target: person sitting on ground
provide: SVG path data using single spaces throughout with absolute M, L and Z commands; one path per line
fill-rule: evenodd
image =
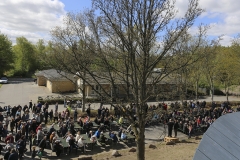
M 97 139 L 95 135 L 93 135 L 90 139 L 90 141 L 94 142 L 93 143 L 97 141 Z
M 124 130 L 121 134 L 121 140 L 126 140 L 127 138 L 127 136 L 125 131 Z
M 66 139 L 67 144 L 68 142 L 69 144 L 69 140 L 71 139 L 72 134 L 69 132 L 68 131 L 65 137 Z
M 100 127 L 95 133 L 94 135 L 98 138 L 100 137 L 100 132 L 101 134 Z
M 113 131 L 109 133 L 110 138 L 112 138 L 112 140 L 114 143 L 118 142 L 118 139 L 115 133 Z
M 82 122 L 81 118 L 80 116 L 77 122 L 79 125 L 79 126 L 83 127 L 83 120 Z
M 110 127 L 110 122 L 108 118 L 105 118 L 104 121 L 104 126 L 107 127 L 108 130 Z
M 106 138 L 103 133 L 102 131 L 98 140 L 98 142 L 102 144 L 103 142 L 105 144 L 107 139 Z
M 123 124 L 123 117 L 122 115 L 119 119 L 119 123 L 120 125 Z
M 92 130 L 90 130 L 88 134 L 88 138 L 90 138 L 94 135 Z
M 96 116 L 94 120 L 95 123 L 99 125 L 100 125 L 100 121 L 97 116 Z
M 81 136 L 80 135 L 80 131 L 78 131 L 76 136 L 75 139 L 77 143 L 78 141 L 79 140 Z
M 90 121 L 90 117 L 88 116 L 86 116 L 84 120 L 85 125 L 86 124 Z
M 122 131 L 123 133 L 123 128 L 120 128 L 118 132 L 118 137 L 121 137 Z
M 85 152 L 85 145 L 83 141 L 83 137 L 80 137 L 77 142 L 78 148 L 79 148 L 84 151 L 82 152 Z

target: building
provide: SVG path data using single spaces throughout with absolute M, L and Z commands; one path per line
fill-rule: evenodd
M 129 89 L 127 89 L 126 80 L 124 83 L 124 80 L 120 80 L 115 77 L 114 87 L 112 86 L 110 78 L 106 78 L 110 76 L 108 76 L 103 74 L 102 75 L 96 74 L 98 76 L 95 76 L 95 81 L 91 76 L 87 75 L 86 80 L 89 83 L 85 83 L 85 94 L 87 98 L 92 98 L 109 97 L 121 99 L 125 99 L 128 95 L 129 98 L 134 96 L 129 86 Z M 156 97 L 159 98 L 170 99 L 174 97 L 176 95 L 174 95 L 178 90 L 178 86 L 179 76 L 177 75 L 166 75 L 162 74 L 162 76 L 160 76 L 158 72 L 154 72 L 147 80 L 147 92 L 150 97 L 156 99 Z M 78 88 L 83 88 L 83 80 L 80 78 L 77 79 L 77 84 Z M 82 94 L 82 90 L 78 89 L 78 93 Z M 165 78 L 160 79 L 159 77 L 163 77 Z
M 50 70 L 45 70 L 39 71 L 35 73 L 36 79 L 37 79 L 36 82 L 38 86 L 46 86 L 49 90 L 50 92 L 55 93 L 73 92 L 77 91 L 76 90 L 76 81 L 73 76 L 72 74 L 66 73 L 62 71 L 58 71 L 55 69 L 48 69 Z

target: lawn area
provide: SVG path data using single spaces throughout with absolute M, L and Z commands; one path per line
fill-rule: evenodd
M 190 138 L 192 139 L 183 140 L 179 143 L 177 143 L 174 145 L 168 145 L 167 146 L 165 142 L 161 142 L 151 143 L 157 147 L 155 149 L 149 148 L 149 144 L 146 144 L 146 149 L 145 154 L 146 152 L 145 159 L 148 160 L 154 160 L 158 159 L 167 160 L 192 160 L 194 156 L 196 150 L 200 142 L 200 138 L 199 140 L 195 140 L 195 138 Z M 113 157 L 111 156 L 112 150 L 108 151 L 110 152 L 105 152 L 93 155 L 93 160 L 119 160 L 137 160 L 136 153 L 130 152 L 129 153 L 129 149 L 123 149 L 117 151 L 122 155 L 118 157 Z

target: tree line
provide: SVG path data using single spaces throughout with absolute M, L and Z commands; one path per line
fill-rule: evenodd
M 14 46 L 11 41 L 7 36 L 7 35 L 0 33 L 0 45 L 1 43 L 0 50 L 0 76 L 6 76 L 27 77 L 32 76 L 35 72 L 37 70 L 41 70 L 49 67 L 44 59 L 47 54 L 49 53 L 50 49 L 50 47 L 44 43 L 44 40 L 40 39 L 39 39 L 37 43 L 35 44 L 29 41 L 27 38 L 23 37 L 17 37 L 16 39 L 16 43 Z

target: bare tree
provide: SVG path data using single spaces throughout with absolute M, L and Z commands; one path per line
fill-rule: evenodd
M 181 68 L 190 64 L 198 59 L 195 52 L 201 43 L 201 38 L 206 32 L 204 27 L 199 27 L 199 33 L 195 36 L 197 40 L 194 45 L 179 44 L 179 40 L 184 38 L 189 28 L 194 24 L 194 20 L 201 14 L 203 10 L 199 8 L 198 0 L 190 0 L 184 17 L 176 18 L 177 12 L 175 8 L 175 2 L 170 0 L 93 0 L 93 5 L 97 10 L 98 14 L 94 15 L 94 11 L 90 11 L 83 16 L 88 19 L 82 27 L 78 22 L 71 23 L 70 28 L 66 27 L 55 29 L 52 35 L 55 48 L 54 58 L 60 62 L 53 63 L 62 70 L 73 73 L 80 72 L 75 75 L 84 80 L 89 85 L 98 84 L 101 90 L 95 90 L 102 96 L 113 98 L 113 94 L 117 103 L 121 103 L 121 109 L 124 109 L 125 114 L 132 126 L 136 137 L 137 151 L 137 158 L 141 160 L 145 159 L 145 118 L 147 110 L 147 102 L 154 87 L 159 84 L 162 80 Z M 82 65 L 83 60 L 79 57 L 80 51 L 74 47 L 83 36 L 78 32 L 78 27 L 83 28 L 88 28 L 87 37 L 83 39 L 87 49 L 87 55 L 91 55 L 90 65 Z M 135 121 L 133 114 L 126 108 L 127 104 L 121 101 L 117 91 L 119 86 L 124 90 L 127 95 L 127 102 L 135 102 L 137 121 Z M 103 80 L 111 85 L 111 90 L 110 92 L 100 84 Z M 159 65 L 162 69 L 160 73 L 154 73 L 153 71 Z M 178 65 L 172 65 L 180 60 L 185 62 Z M 68 17 L 74 21 L 79 21 L 72 17 Z

